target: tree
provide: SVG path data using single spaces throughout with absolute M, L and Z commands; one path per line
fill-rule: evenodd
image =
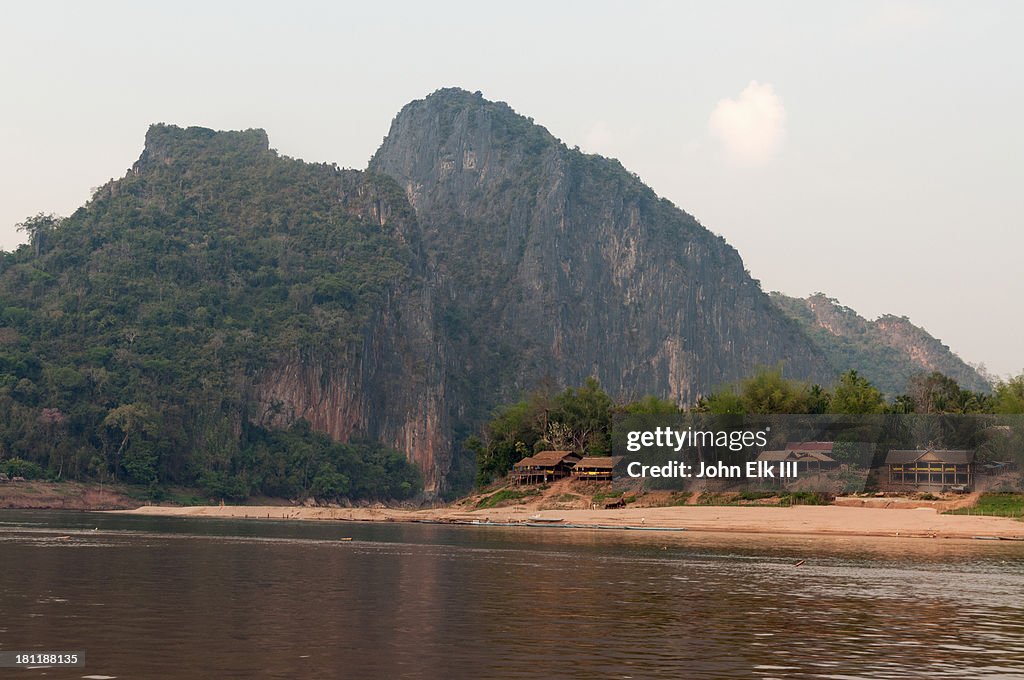
M 550 448 L 556 450 L 570 450 L 574 445 L 574 432 L 572 428 L 565 423 L 559 422 L 550 422 L 545 437 L 544 442 L 546 448 Z
M 124 469 L 130 481 L 138 483 L 150 483 L 156 480 L 156 471 L 157 457 L 151 440 L 159 435 L 159 415 L 150 407 L 142 402 L 122 405 L 111 410 L 102 422 L 102 426 L 121 440 L 114 455 L 115 475 L 118 468 Z
M 988 399 L 986 395 L 962 389 L 955 380 L 936 371 L 929 374 L 921 373 L 915 375 L 910 379 L 908 395 L 912 401 L 915 413 L 982 413 L 988 410 Z
M 492 420 L 484 427 L 483 438 L 473 435 L 466 439 L 464 447 L 475 454 L 477 466 L 476 484 L 483 486 L 508 472 L 513 465 L 543 440 L 547 419 L 546 400 L 531 398 L 500 407 L 494 413 Z
M 992 398 L 992 412 L 1000 414 L 1024 414 L 1024 374 L 997 383 Z
M 596 378 L 590 377 L 578 388 L 568 388 L 556 394 L 549 383 L 544 383 L 523 400 L 497 408 L 492 419 L 484 428 L 483 437 L 472 436 L 465 440 L 464 446 L 475 454 L 477 463 L 476 484 L 482 486 L 507 473 L 516 462 L 536 451 L 550 448 L 571 450 L 588 455 L 607 455 L 611 448 L 610 432 L 613 403 Z
M 323 463 L 313 480 L 311 490 L 314 496 L 322 498 L 338 498 L 344 496 L 349 493 L 351 486 L 349 478 L 345 475 L 336 471 L 329 463 Z
M 903 394 L 896 397 L 893 403 L 889 408 L 889 412 L 895 414 L 907 414 L 914 413 L 915 406 L 913 398 L 909 395 Z
M 828 413 L 831 406 L 832 395 L 818 384 L 813 384 L 808 392 L 807 402 L 809 414 L 823 414 Z
M 882 393 L 865 378 L 859 375 L 856 370 L 850 370 L 842 375 L 834 390 L 829 409 L 829 413 L 842 414 L 876 414 L 884 412 L 886 405 Z
M 783 377 L 781 367 L 774 368 L 761 368 L 752 376 L 741 383 L 741 395 L 745 412 L 753 414 L 800 414 L 808 412 L 808 387 L 802 383 L 788 380 Z
M 674 401 L 667 399 L 663 399 L 653 395 L 648 395 L 639 400 L 627 404 L 621 409 L 626 413 L 632 415 L 676 415 L 680 413 L 680 409 Z
M 47 247 L 50 236 L 60 225 L 64 219 L 54 214 L 46 214 L 41 212 L 16 225 L 17 230 L 27 234 L 35 256 L 39 257 L 42 251 Z
M 64 426 L 67 420 L 66 416 L 57 408 L 43 408 L 37 421 L 46 429 L 51 451 L 51 467 L 53 467 L 53 458 L 56 457 L 56 478 L 59 479 L 63 476 L 64 460 L 64 451 L 59 442 L 60 437 L 63 433 Z
M 742 415 L 746 413 L 746 408 L 743 398 L 732 389 L 730 388 L 712 394 L 699 400 L 696 406 L 695 411 L 702 413 L 709 413 L 717 415 Z
M 610 434 L 612 399 L 602 390 L 596 377 L 589 377 L 581 388 L 568 388 L 556 398 L 556 409 L 551 418 L 560 422 L 569 428 L 572 449 L 583 455 L 607 455 L 610 450 Z

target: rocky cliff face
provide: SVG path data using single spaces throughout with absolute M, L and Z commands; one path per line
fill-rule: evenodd
M 424 472 L 424 489 L 431 494 L 443 489 L 445 474 L 451 469 L 453 446 L 444 372 L 444 344 L 437 335 L 431 289 L 424 284 L 422 262 L 418 255 L 411 260 L 409 274 L 388 291 L 387 297 L 362 327 L 357 340 L 322 351 L 302 351 L 297 348 L 280 354 L 268 367 L 254 375 L 251 396 L 257 404 L 258 424 L 284 428 L 302 417 L 315 428 L 342 442 L 359 437 L 378 441 L 403 452 Z M 377 220 L 390 209 L 389 203 L 363 184 L 357 188 L 359 209 Z M 399 233 L 416 238 L 414 220 L 402 223 Z
M 978 370 L 967 364 L 947 346 L 905 317 L 886 315 L 874 321 L 867 320 L 848 307 L 820 293 L 801 299 L 775 293 L 772 297 L 776 304 L 795 320 L 803 325 L 808 334 L 829 358 L 830 362 L 837 371 L 856 369 L 890 396 L 905 393 L 909 378 L 916 373 L 938 371 L 955 380 L 965 389 L 988 392 L 991 386 Z
M 506 105 L 460 90 L 443 90 L 403 108 L 368 169 L 397 179 L 416 211 L 438 309 L 449 344 L 447 370 L 463 404 L 460 414 L 477 419 L 488 406 L 530 387 L 545 375 L 569 385 L 595 374 L 610 393 L 622 399 L 656 393 L 686 403 L 717 386 L 747 376 L 755 367 L 783 362 L 787 376 L 829 382 L 832 374 L 823 356 L 794 323 L 778 311 L 745 270 L 738 252 L 687 214 L 658 196 L 616 161 L 570 149 Z

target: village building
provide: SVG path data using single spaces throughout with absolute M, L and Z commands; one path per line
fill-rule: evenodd
M 888 482 L 893 487 L 941 489 L 947 487 L 961 487 L 968 488 L 974 485 L 976 471 L 975 452 L 970 450 L 949 450 L 920 449 L 916 450 L 894 450 L 889 452 L 885 461 L 888 471 Z
M 578 461 L 572 469 L 571 473 L 574 479 L 584 480 L 609 481 L 613 479 L 613 471 L 615 466 L 621 459 L 621 457 L 584 457 Z
M 1017 471 L 1019 467 L 1016 461 L 992 461 L 982 466 L 978 469 L 979 474 L 994 476 L 1008 474 Z
M 572 469 L 582 457 L 571 451 L 541 451 L 514 464 L 510 476 L 512 482 L 519 484 L 545 483 L 561 479 L 569 475 Z
M 839 463 L 830 455 L 833 450 L 833 442 L 788 442 L 784 450 L 764 451 L 757 456 L 757 460 L 774 463 L 785 462 L 797 462 L 797 473 L 817 472 L 831 470 L 839 467 Z

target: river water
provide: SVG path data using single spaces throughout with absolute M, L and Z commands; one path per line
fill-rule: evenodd
M 1024 543 L 932 539 L 776 538 L 734 535 L 349 523 L 194 519 L 44 511 L 0 511 L 0 651 L 84 651 L 85 668 L 0 669 L 0 677 L 244 678 L 1024 678 Z

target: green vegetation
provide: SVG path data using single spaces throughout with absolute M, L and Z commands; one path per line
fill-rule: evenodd
M 697 505 L 708 506 L 732 505 L 736 502 L 733 495 L 718 493 L 705 492 L 700 495 L 697 500 Z
M 539 495 L 540 491 L 535 488 L 530 488 L 526 489 L 503 489 L 480 500 L 477 504 L 477 509 L 486 509 L 495 507 L 524 499 L 533 496 Z
M 609 436 L 613 403 L 595 378 L 590 378 L 580 388 L 569 388 L 557 393 L 551 386 L 543 386 L 518 402 L 499 408 L 484 430 L 483 437 L 471 436 L 465 443 L 466 448 L 475 453 L 477 460 L 477 483 L 482 486 L 507 473 L 514 463 L 540 450 L 569 450 L 592 455 L 607 455 L 611 452 Z
M 854 370 L 842 374 L 832 390 L 785 378 L 780 367 L 760 369 L 737 385 L 725 387 L 698 402 L 694 411 L 717 414 L 948 414 L 1024 413 L 1024 375 L 999 384 L 994 395 L 962 389 L 954 380 L 938 372 L 914 374 L 909 380 L 907 393 L 896 396 L 891 403 L 887 403 L 882 394 L 871 382 Z
M 624 491 L 620 490 L 608 490 L 595 493 L 592 497 L 592 503 L 601 504 L 610 499 L 620 498 L 624 495 Z
M 806 299 L 793 298 L 777 293 L 771 293 L 772 301 L 788 316 L 798 323 L 804 332 L 822 351 L 833 368 L 838 372 L 854 368 L 890 398 L 905 392 L 912 377 L 922 371 L 921 364 L 934 367 L 971 391 L 986 392 L 990 387 L 979 371 L 966 364 L 947 347 L 922 329 L 912 324 L 906 317 L 884 316 L 875 321 L 868 321 L 851 309 L 819 292 Z M 910 348 L 925 361 L 916 363 L 909 353 Z
M 271 407 L 253 401 L 253 380 L 284 357 L 345 357 L 357 344 L 376 310 L 409 276 L 410 252 L 392 226 L 412 217 L 400 190 L 391 180 L 286 159 L 269 150 L 264 132 L 215 133 L 209 130 L 153 126 L 147 136 L 147 148 L 134 170 L 98 190 L 88 205 L 66 219 L 40 214 L 20 224 L 30 242 L 13 253 L 0 253 L 0 459 L 29 461 L 51 478 L 114 480 L 150 487 L 155 497 L 165 485 L 198 486 L 211 497 L 239 499 L 253 493 L 293 497 L 311 494 L 328 498 L 407 498 L 422 488 L 419 474 L 398 454 L 374 443 L 335 444 L 300 423 L 286 432 L 271 433 L 255 426 Z M 371 216 L 370 205 L 390 210 L 387 226 Z
M 774 368 L 762 368 L 736 386 L 729 386 L 700 400 L 694 410 L 718 415 L 735 414 L 776 414 L 825 413 L 828 409 L 830 398 L 818 385 L 813 386 L 797 381 L 788 380 L 783 377 L 781 366 Z
M 1024 373 L 1007 381 L 1001 381 L 996 384 L 990 403 L 992 412 L 999 414 L 1019 414 L 1024 413 Z
M 866 481 L 865 476 L 858 472 L 856 465 L 850 464 L 850 468 L 834 473 L 834 477 L 843 483 L 840 492 L 842 494 L 851 494 L 865 491 Z
M 680 414 L 680 409 L 671 401 L 652 396 L 617 406 L 592 376 L 581 387 L 559 390 L 549 383 L 543 384 L 521 400 L 498 408 L 483 429 L 482 436 L 472 435 L 464 441 L 464 447 L 475 454 L 477 463 L 477 485 L 483 486 L 504 475 L 521 459 L 542 450 L 567 450 L 590 456 L 606 456 L 611 454 L 610 430 L 613 416 L 617 413 L 636 415 L 655 415 Z
M 768 499 L 777 498 L 777 502 L 770 504 L 777 506 L 808 505 L 830 505 L 833 499 L 827 494 L 816 492 L 807 492 L 801 491 L 791 492 L 745 491 L 737 493 L 704 493 L 698 499 L 698 504 L 708 506 L 729 506 L 740 505 Z
M 938 372 L 916 374 L 909 381 L 907 394 L 897 396 L 891 410 L 897 413 L 908 412 L 926 414 L 972 414 L 993 413 L 993 400 L 988 394 L 962 389 L 956 381 Z
M 702 398 L 692 407 L 692 412 L 716 415 L 775 414 L 890 415 L 917 413 L 934 415 L 1024 413 L 1024 375 L 999 384 L 992 396 L 963 389 L 942 373 L 918 374 L 911 378 L 908 392 L 887 403 L 880 390 L 854 369 L 842 374 L 831 389 L 785 378 L 780 367 L 758 369 L 748 378 Z M 507 473 L 515 462 L 542 449 L 572 450 L 583 455 L 609 455 L 611 423 L 617 413 L 633 416 L 679 414 L 681 410 L 668 400 L 652 397 L 616 406 L 593 377 L 582 387 L 559 392 L 549 385 L 534 390 L 526 398 L 496 410 L 494 417 L 484 428 L 481 436 L 469 436 L 464 445 L 477 456 L 477 484 L 482 486 Z M 875 447 L 864 441 L 837 441 L 833 454 L 836 460 L 857 467 L 869 459 Z M 968 446 L 984 421 L 963 423 L 937 421 L 941 438 L 958 446 Z M 848 470 L 843 479 L 845 491 L 862 491 L 863 477 Z M 913 446 L 915 432 L 888 432 L 892 445 Z M 1003 450 L 984 452 L 995 459 L 1006 454 Z M 1001 448 L 1012 448 L 1013 442 L 1008 440 Z
M 954 509 L 946 514 L 963 514 L 1013 517 L 1024 518 L 1024 494 L 1005 492 L 1001 493 L 985 493 L 980 496 L 977 503 L 973 507 Z
M 780 505 L 828 505 L 832 503 L 832 497 L 826 493 L 797 491 L 788 493 L 780 494 Z
M 167 487 L 164 500 L 176 505 L 185 506 L 198 506 L 207 504 L 212 499 L 194 493 L 191 490 L 174 487 Z
M 776 497 L 779 492 L 767 491 L 763 491 L 745 490 L 737 494 L 736 499 L 742 501 L 753 501 Z
M 45 472 L 42 467 L 31 461 L 27 461 L 16 457 L 0 462 L 0 473 L 4 473 L 10 477 L 22 477 L 27 480 L 41 479 L 45 477 Z
M 885 412 L 886 404 L 882 393 L 865 378 L 861 376 L 854 370 L 850 370 L 841 376 L 828 403 L 829 412 L 839 414 L 876 414 Z

